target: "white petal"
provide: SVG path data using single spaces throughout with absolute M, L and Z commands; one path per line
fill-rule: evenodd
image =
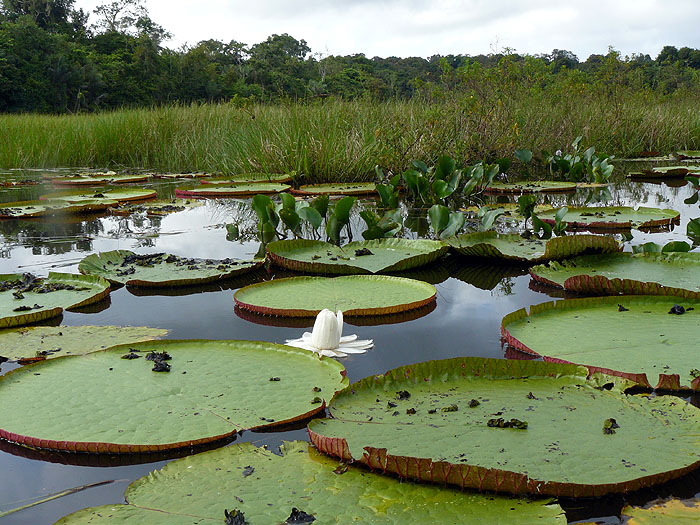
M 350 354 L 357 354 L 366 353 L 366 349 L 361 349 L 343 346 L 342 346 L 337 350 Z
M 343 315 L 342 311 L 338 310 L 336 316 L 338 326 L 338 330 L 339 338 L 342 337 L 343 325 Z
M 375 345 L 373 345 L 373 340 L 356 340 L 358 341 L 353 341 L 340 345 L 344 347 L 361 348 L 371 348 Z
M 347 336 L 342 336 L 340 339 L 339 343 L 341 344 L 349 342 L 356 340 L 358 336 L 355 334 Z
M 294 341 L 289 341 L 285 343 L 288 346 L 290 346 L 304 349 L 309 350 L 314 352 L 318 351 L 318 350 L 307 342 L 306 341 L 296 340 L 292 340 Z
M 340 332 L 336 316 L 329 309 L 323 309 L 317 316 L 313 328 L 311 339 L 312 344 L 317 348 L 323 350 L 337 348 L 340 338 Z

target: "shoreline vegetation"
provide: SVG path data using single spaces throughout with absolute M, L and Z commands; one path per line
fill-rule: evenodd
M 585 93 L 574 94 L 530 93 L 479 99 L 463 93 L 448 93 L 426 99 L 376 101 L 368 98 L 349 101 L 337 99 L 269 104 L 194 104 L 142 109 L 130 109 L 78 115 L 0 114 L 0 168 L 88 167 L 118 169 L 142 169 L 163 172 L 206 172 L 228 174 L 248 172 L 284 173 L 294 171 L 304 175 L 303 183 L 373 181 L 375 164 L 395 173 L 404 172 L 416 158 L 430 162 L 446 153 L 461 165 L 511 156 L 514 150 L 525 147 L 533 151 L 567 149 L 573 138 L 582 133 L 586 144 L 595 144 L 598 152 L 618 157 L 632 157 L 648 152 L 667 154 L 679 149 L 700 149 L 700 109 L 694 96 L 659 99 L 641 92 L 614 99 Z
M 81 167 L 168 172 L 204 171 L 226 175 L 245 172 L 295 172 L 305 175 L 304 183 L 372 181 L 375 165 L 396 174 L 404 171 L 413 159 L 432 164 L 442 155 L 453 157 L 459 166 L 511 156 L 516 149 L 527 148 L 536 153 L 568 150 L 577 135 L 603 155 L 630 157 L 652 152 L 667 154 L 680 149 L 700 150 L 700 49 L 665 46 L 654 59 L 646 53 L 623 56 L 611 46 L 605 54 L 593 54 L 583 61 L 570 51 L 555 49 L 550 54 L 526 55 L 507 48 L 487 55 L 369 58 L 360 53 L 340 57 L 313 52 L 305 41 L 280 33 L 254 44 L 208 40 L 174 50 L 161 45 L 171 34 L 149 17 L 144 0 L 105 1 L 90 14 L 74 7 L 74 0 L 33 2 L 0 1 L 0 169 L 23 168 Z

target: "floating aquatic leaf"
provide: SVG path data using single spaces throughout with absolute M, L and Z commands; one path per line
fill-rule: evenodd
M 454 489 L 404 482 L 345 465 L 341 475 L 335 473 L 339 462 L 321 454 L 304 442 L 285 442 L 281 448 L 281 455 L 244 443 L 199 454 L 171 462 L 160 470 L 134 481 L 126 490 L 126 505 L 115 504 L 81 510 L 60 520 L 60 525 L 74 525 L 84 523 L 116 523 L 133 522 L 154 524 L 191 523 L 193 515 L 206 521 L 223 522 L 224 509 L 236 508 L 251 523 L 283 523 L 293 509 L 311 516 L 320 524 L 341 522 L 391 524 L 410 522 L 417 523 L 461 523 L 566 524 L 566 519 L 561 507 L 548 500 L 529 500 L 464 492 Z M 246 469 L 254 469 L 254 476 L 244 477 Z
M 287 183 L 292 181 L 292 174 L 287 174 L 247 173 L 245 174 L 241 174 L 226 176 L 205 178 L 200 182 L 203 184 L 228 185 L 242 183 L 261 183 L 265 182 L 278 183 Z
M 250 285 L 240 289 L 234 295 L 234 300 L 239 307 L 258 313 L 271 315 L 308 317 L 317 315 L 323 308 L 335 311 L 340 310 L 347 316 L 374 315 L 381 315 L 401 312 L 425 306 L 435 300 L 436 290 L 433 285 L 420 281 L 392 276 L 362 275 L 331 277 L 296 277 L 272 280 Z
M 371 376 L 338 392 L 328 407 L 333 418 L 312 420 L 308 426 L 311 439 L 318 449 L 347 461 L 354 460 L 383 472 L 392 472 L 404 477 L 500 492 L 546 494 L 571 497 L 596 496 L 639 489 L 683 475 L 700 465 L 700 411 L 679 398 L 667 396 L 652 397 L 628 396 L 621 391 L 632 383 L 604 375 L 587 380 L 587 368 L 535 361 L 501 360 L 471 357 L 427 362 L 396 368 L 380 376 Z M 605 417 L 614 417 L 619 425 L 615 435 L 604 435 L 601 430 Z M 410 400 L 396 401 L 396 391 L 404 389 L 411 393 Z M 493 419 L 503 418 L 504 428 L 487 424 Z M 657 441 L 675 444 L 661 448 L 648 445 Z M 472 398 L 481 403 L 469 409 Z M 415 408 L 416 414 L 406 414 L 406 408 Z M 610 390 L 599 387 L 610 382 Z M 397 404 L 395 408 L 387 406 L 387 401 Z
M 59 200 L 40 200 L 9 203 L 0 205 L 0 218 L 22 218 L 51 217 L 76 214 L 90 213 L 103 211 L 115 206 L 119 203 L 115 200 L 101 199 L 91 199 L 75 203 Z
M 360 195 L 377 194 L 376 183 L 329 183 L 327 184 L 301 185 L 298 189 L 292 189 L 291 192 L 298 195 L 317 195 L 321 194 L 338 195 Z
M 119 344 L 141 342 L 161 337 L 167 334 L 168 330 L 144 327 L 92 326 L 61 326 L 55 327 L 34 326 L 16 329 L 0 330 L 0 355 L 12 360 L 31 361 L 56 358 L 65 355 L 79 355 L 103 349 Z
M 211 176 L 210 174 L 202 172 L 195 172 L 191 173 L 157 173 L 153 176 L 157 178 L 170 179 L 178 179 L 182 178 L 187 179 L 198 179 Z
M 139 254 L 126 250 L 114 250 L 90 255 L 82 260 L 79 265 L 79 271 L 85 274 L 98 275 L 112 282 L 133 286 L 148 287 L 169 287 L 195 285 L 224 280 L 250 271 L 260 267 L 264 261 L 260 260 L 249 261 L 232 259 L 217 260 L 188 258 L 165 253 Z
M 6 274 L 0 275 L 0 328 L 25 325 L 60 315 L 64 309 L 76 308 L 94 303 L 106 297 L 110 291 L 109 282 L 100 277 L 51 272 L 47 278 L 40 278 L 28 273 L 22 274 Z
M 161 216 L 182 211 L 193 208 L 205 205 L 201 200 L 187 199 L 169 199 L 167 200 L 155 200 L 137 203 L 125 204 L 111 210 L 111 214 L 124 216 L 136 213 L 145 213 L 149 216 Z
M 648 229 L 669 227 L 680 222 L 680 213 L 674 210 L 643 207 L 636 208 L 620 206 L 618 207 L 605 207 L 569 208 L 566 218 L 569 230 L 580 229 L 599 230 L 624 229 Z M 555 216 L 558 210 L 544 211 L 538 215 L 540 219 L 553 225 L 555 221 Z
M 73 203 L 78 203 L 88 201 L 96 201 L 109 200 L 121 202 L 144 200 L 155 198 L 157 194 L 155 190 L 142 189 L 119 188 L 104 191 L 98 190 L 87 193 L 80 193 L 65 191 L 51 193 L 39 196 L 41 200 L 61 200 Z
M 595 298 L 569 299 L 554 303 L 548 302 L 531 307 L 529 316 L 524 308 L 505 316 L 502 322 L 502 333 L 508 343 L 518 350 L 555 362 L 572 362 L 587 366 L 592 373 L 600 371 L 626 378 L 646 388 L 654 386 L 653 381 L 658 377 L 655 388 L 663 390 L 700 389 L 700 380 L 691 371 L 700 367 L 700 358 L 696 355 L 697 341 L 700 337 L 700 305 L 698 301 L 679 297 L 647 296 L 614 296 Z M 686 312 L 682 315 L 668 315 L 675 305 L 682 306 Z
M 671 295 L 696 298 L 700 296 L 700 253 L 671 252 L 663 253 L 625 253 L 580 256 L 573 259 L 536 266 L 530 269 L 530 274 L 536 281 L 587 295 Z
M 652 502 L 646 506 L 642 507 L 635 507 L 628 505 L 623 508 L 621 517 L 626 525 L 652 525 L 656 524 L 683 525 L 691 525 L 697 523 L 700 519 L 700 499 L 694 498 L 687 500 L 682 500 L 675 498 L 671 498 L 667 500 Z
M 177 188 L 175 191 L 176 196 L 181 198 L 192 197 L 207 197 L 211 198 L 228 197 L 247 196 L 261 194 L 272 194 L 287 191 L 291 186 L 279 183 L 239 183 L 241 184 L 221 185 L 217 185 L 209 184 L 190 189 L 184 188 Z
M 462 255 L 473 257 L 490 258 L 532 263 L 555 259 L 561 259 L 584 253 L 598 252 L 603 253 L 618 252 L 622 250 L 622 245 L 612 237 L 593 235 L 571 235 L 544 240 L 534 237 L 528 239 L 516 234 L 499 234 L 492 231 L 463 234 L 459 236 L 446 239 L 451 248 Z
M 52 184 L 59 186 L 96 186 L 108 184 L 118 184 L 142 182 L 148 179 L 148 174 L 136 175 L 112 175 L 107 174 L 102 175 L 75 177 L 62 177 L 51 179 Z
M 448 246 L 444 242 L 423 239 L 419 240 L 397 239 L 392 238 L 353 242 L 341 247 L 326 242 L 300 239 L 270 242 L 267 246 L 267 252 L 272 261 L 281 266 L 289 269 L 314 273 L 343 274 L 374 273 L 383 273 L 401 271 L 425 265 L 437 259 L 446 253 Z M 356 250 L 367 249 L 372 253 L 367 255 L 356 255 Z
M 507 183 L 493 182 L 485 189 L 485 193 L 513 193 L 517 194 L 530 193 L 571 192 L 575 192 L 577 184 L 573 182 L 551 181 L 523 181 L 525 182 Z
M 312 352 L 271 343 L 240 341 L 165 340 L 122 345 L 83 356 L 70 356 L 44 361 L 14 370 L 0 378 L 0 402 L 15 409 L 0 421 L 0 438 L 22 444 L 44 448 L 101 453 L 128 453 L 153 451 L 190 446 L 222 439 L 244 429 L 268 427 L 309 417 L 324 408 L 325 404 L 310 404 L 317 395 L 312 389 L 320 386 L 325 400 L 347 383 L 342 365 L 331 359 L 320 360 Z M 133 353 L 165 352 L 171 356 L 169 373 L 155 373 L 152 369 L 156 362 L 143 359 L 121 359 L 123 354 Z M 279 382 L 269 382 L 271 376 L 280 378 Z

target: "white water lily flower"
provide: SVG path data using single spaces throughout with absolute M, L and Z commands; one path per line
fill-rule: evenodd
M 305 332 L 300 339 L 287 340 L 285 344 L 310 350 L 323 356 L 334 357 L 345 357 L 351 353 L 365 353 L 367 349 L 373 348 L 373 340 L 358 340 L 356 335 L 342 336 L 343 322 L 343 313 L 339 311 L 335 314 L 327 309 L 323 309 L 317 316 L 311 333 Z

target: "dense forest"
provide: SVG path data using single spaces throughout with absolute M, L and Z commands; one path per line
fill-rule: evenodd
M 569 51 L 556 49 L 546 55 L 523 55 L 510 52 L 478 56 L 458 55 L 400 58 L 369 58 L 361 54 L 345 56 L 325 56 L 312 52 L 306 42 L 285 34 L 271 36 L 262 42 L 250 45 L 233 40 L 226 42 L 208 40 L 174 50 L 161 45 L 171 34 L 150 18 L 142 0 L 118 0 L 102 4 L 90 15 L 74 7 L 74 0 L 3 0 L 0 9 L 0 112 L 76 113 L 128 107 L 151 107 L 175 103 L 227 102 L 237 104 L 286 100 L 307 100 L 332 97 L 348 100 L 366 96 L 381 101 L 392 98 L 435 97 L 451 89 L 478 95 L 481 79 L 509 83 L 540 90 L 597 89 L 611 95 L 622 89 L 662 96 L 700 94 L 700 50 L 665 46 L 655 58 L 640 54 L 624 57 L 612 48 L 605 54 L 595 54 L 582 61 Z

